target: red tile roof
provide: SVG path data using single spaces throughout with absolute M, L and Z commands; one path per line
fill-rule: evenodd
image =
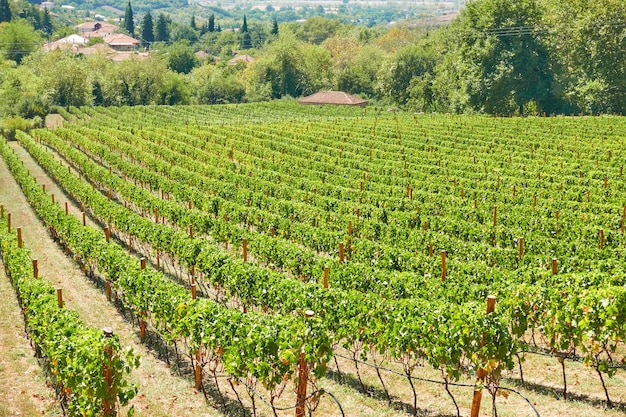
M 326 104 L 338 105 L 361 106 L 366 106 L 367 101 L 358 97 L 353 96 L 344 92 L 334 91 L 322 91 L 298 100 L 299 104 L 319 104 L 317 105 Z

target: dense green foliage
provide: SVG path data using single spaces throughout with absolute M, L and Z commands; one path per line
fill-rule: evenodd
M 577 354 L 600 374 L 612 375 L 623 360 L 625 283 L 624 250 L 623 121 L 618 118 L 552 118 L 502 119 L 424 116 L 369 110 L 303 108 L 285 101 L 264 106 L 72 109 L 78 126 L 31 134 L 61 154 L 80 171 L 83 182 L 71 175 L 25 134 L 18 138 L 50 173 L 104 223 L 111 224 L 126 239 L 130 236 L 146 243 L 164 257 L 197 271 L 199 284 L 214 287 L 250 309 L 287 317 L 309 308 L 322 317 L 318 330 L 357 355 L 392 358 L 401 362 L 410 376 L 416 364 L 426 362 L 444 370 L 444 379 L 458 379 L 463 372 L 485 367 L 496 384 L 502 372 L 512 367 L 515 353 L 529 348 L 546 350 L 562 357 Z M 239 248 L 244 238 L 255 263 L 245 262 L 214 244 L 222 241 Z M 499 298 L 495 314 L 484 317 L 484 298 L 491 293 Z M 446 281 L 442 281 L 442 262 L 437 253 L 447 250 Z M 325 268 L 329 268 L 330 289 L 321 288 Z M 338 260 L 339 242 L 344 242 L 345 263 Z M 552 258 L 558 259 L 556 274 L 550 272 Z M 156 212 L 162 223 L 141 214 Z M 519 257 L 519 238 L 524 238 L 524 254 Z M 189 224 L 194 228 L 194 238 L 186 234 Z
M 44 29 L 41 14 L 30 14 L 0 27 L 0 38 L 5 57 L 22 65 L 2 76 L 0 92 L 4 102 L 17 103 L 37 97 L 49 106 L 112 105 L 214 103 L 227 103 L 302 96 L 322 90 L 337 89 L 365 97 L 376 103 L 400 107 L 411 111 L 502 114 L 522 114 L 621 113 L 626 105 L 626 42 L 623 35 L 626 19 L 626 9 L 619 0 L 557 2 L 553 0 L 477 0 L 469 3 L 452 23 L 433 30 L 407 27 L 371 28 L 344 23 L 338 19 L 314 16 L 301 23 L 284 23 L 280 29 L 270 21 L 258 22 L 244 13 L 239 30 L 221 31 L 213 14 L 205 21 L 194 18 L 194 24 L 176 22 L 162 13 L 154 24 L 151 14 L 145 14 L 140 31 L 144 46 L 154 52 L 140 72 L 153 74 L 151 83 L 142 85 L 110 79 L 117 71 L 101 71 L 111 66 L 92 56 L 79 59 L 57 54 L 55 60 L 66 60 L 67 64 L 55 66 L 54 71 L 87 71 L 80 80 L 89 92 L 81 97 L 46 94 L 53 86 L 31 81 L 33 71 L 47 58 L 36 54 L 30 59 L 25 59 L 35 48 Z M 1 114 L 27 116 L 33 105 L 27 103 L 23 106 L 6 105 Z M 228 62 L 234 55 L 243 51 L 253 59 L 233 65 Z M 183 94 L 178 86 L 195 84 L 200 78 L 207 82 Z M 104 84 L 116 87 L 108 100 L 101 97 Z M 134 63 L 123 62 L 118 67 L 139 67 Z M 204 53 L 202 63 L 193 55 L 198 52 Z M 55 72 L 50 80 L 64 78 Z M 125 23 L 133 23 L 132 16 Z
M 100 329 L 87 328 L 78 318 L 76 313 L 67 309 L 58 307 L 55 289 L 50 282 L 41 277 L 33 278 L 33 265 L 28 248 L 19 248 L 15 228 L 9 234 L 6 216 L 0 219 L 0 259 L 14 287 L 26 321 L 28 334 L 35 347 L 37 355 L 44 359 L 49 370 L 49 375 L 58 392 L 63 408 L 71 416 L 90 416 L 94 417 L 102 415 L 106 402 L 126 404 L 137 394 L 137 387 L 128 382 L 127 375 L 132 369 L 139 366 L 139 357 L 130 350 L 124 351 L 117 336 L 105 337 Z M 17 174 L 23 182 L 23 186 L 39 188 L 26 173 Z M 108 366 L 112 374 L 112 385 L 107 389 L 103 366 Z M 3 143 L 2 153 L 9 152 L 9 148 Z

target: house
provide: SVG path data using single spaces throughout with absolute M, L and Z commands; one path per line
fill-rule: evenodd
M 251 63 L 255 61 L 255 60 L 256 59 L 249 55 L 244 54 L 242 55 L 238 55 L 233 58 L 227 62 L 230 65 L 235 65 L 241 62 L 247 63 Z
M 87 40 L 79 35 L 73 34 L 66 37 L 44 45 L 43 48 L 46 51 L 50 51 L 58 49 L 69 50 L 76 52 L 78 48 L 87 44 Z
M 358 97 L 353 96 L 344 92 L 334 91 L 322 91 L 298 100 L 298 103 L 304 105 L 338 105 L 366 107 L 367 101 Z
M 103 22 L 89 21 L 76 26 L 78 34 L 88 39 L 94 37 L 105 37 L 113 34 L 118 28 L 117 26 L 109 23 Z
M 108 45 L 113 49 L 117 51 L 132 51 L 136 49 L 140 45 L 140 41 L 129 36 L 124 34 L 112 34 L 103 38 L 104 42 Z

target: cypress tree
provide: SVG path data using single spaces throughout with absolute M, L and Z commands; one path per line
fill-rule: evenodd
M 143 18 L 141 28 L 141 37 L 142 43 L 145 47 L 149 47 L 152 42 L 154 42 L 155 37 L 154 36 L 154 26 L 152 17 L 149 11 Z
M 160 14 L 157 20 L 155 38 L 156 41 L 165 42 L 169 41 L 168 24 L 166 18 L 164 14 Z
M 279 29 L 277 19 L 274 17 L 272 24 L 271 34 L 274 35 L 278 35 Z
M 3 22 L 7 22 L 11 21 L 12 18 L 12 14 L 8 0 L 0 0 L 0 23 Z
M 132 8 L 130 1 L 129 0 L 125 13 L 124 23 L 126 31 L 132 36 L 134 36 L 134 20 Z
M 46 7 L 44 10 L 42 22 L 42 28 L 46 35 L 50 36 L 53 30 L 53 29 L 50 17 L 49 11 Z
M 242 27 L 241 28 L 240 32 L 242 33 L 246 33 L 248 32 L 248 28 L 247 24 L 246 15 L 244 14 Z
M 190 25 L 192 29 L 197 30 L 197 27 L 195 19 L 195 14 L 192 14 Z
M 214 14 L 212 14 L 209 16 L 208 23 L 208 32 L 215 32 L 215 18 Z

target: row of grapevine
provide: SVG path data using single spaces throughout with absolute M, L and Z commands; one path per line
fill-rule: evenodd
M 4 265 L 5 270 L 13 285 L 26 322 L 26 329 L 35 349 L 37 356 L 43 359 L 59 396 L 63 409 L 71 416 L 115 416 L 118 404 L 125 405 L 137 394 L 137 387 L 129 382 L 127 377 L 131 370 L 139 366 L 139 357 L 130 350 L 124 350 L 118 338 L 110 329 L 100 330 L 88 327 L 81 322 L 76 313 L 63 307 L 55 289 L 48 281 L 39 276 L 36 263 L 32 262 L 29 250 L 22 244 L 20 231 L 10 226 L 10 213 L 5 213 L 2 206 L 0 220 L 0 259 Z

